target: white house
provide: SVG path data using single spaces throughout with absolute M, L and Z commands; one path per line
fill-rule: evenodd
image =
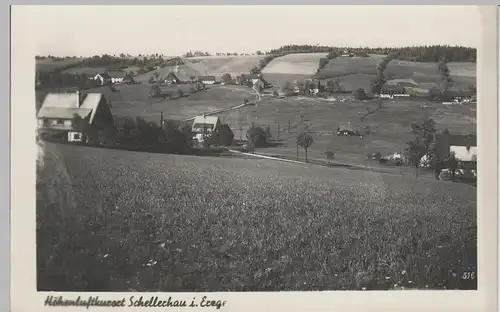
M 201 115 L 203 116 L 198 116 L 194 118 L 192 129 L 193 134 L 194 132 L 194 138 L 199 142 L 203 142 L 205 137 L 210 137 L 212 133 L 218 129 L 221 125 L 219 117 L 215 116 L 207 116 Z
M 215 76 L 198 76 L 198 81 L 206 85 L 210 85 L 216 83 L 216 79 Z
M 471 146 L 468 150 L 466 146 L 457 146 L 451 145 L 450 148 L 450 152 L 454 152 L 456 159 L 461 161 L 470 162 L 474 160 L 477 156 L 478 150 L 476 146 Z
M 83 137 L 82 133 L 78 132 L 73 123 L 73 119 L 78 116 L 87 121 L 90 127 L 98 131 L 107 125 L 115 123 L 108 104 L 103 94 L 95 93 L 82 94 L 78 92 L 75 93 L 51 93 L 47 94 L 37 115 L 38 127 L 41 131 L 48 130 L 67 133 L 67 140 L 71 142 L 76 141 L 82 141 Z

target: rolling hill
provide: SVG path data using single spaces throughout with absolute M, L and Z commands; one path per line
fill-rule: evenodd
M 375 77 L 377 65 L 382 57 L 381 55 L 372 55 L 369 57 L 340 57 L 330 60 L 326 66 L 315 76 L 319 79 L 339 79 L 341 84 L 346 88 L 351 90 L 355 88 L 364 88 L 369 91 L 370 81 Z M 407 83 L 412 84 L 416 87 L 424 83 L 433 85 L 439 80 L 438 63 L 422 63 L 406 61 L 394 60 L 388 64 L 385 74 L 388 80 L 399 79 L 404 79 Z M 457 87 L 466 87 L 476 84 L 476 64 L 464 62 L 449 62 L 448 66 L 450 70 L 451 77 Z M 359 83 L 355 82 L 359 79 Z

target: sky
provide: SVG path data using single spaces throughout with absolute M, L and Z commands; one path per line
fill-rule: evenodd
M 29 25 L 36 41 L 37 55 L 73 56 L 84 56 L 127 53 L 134 55 L 156 53 L 173 56 L 196 50 L 213 53 L 224 52 L 253 53 L 258 50 L 264 51 L 290 44 L 303 44 L 356 47 L 360 46 L 379 47 L 443 44 L 478 47 L 480 43 L 481 29 L 479 9 L 473 6 L 411 6 L 407 5 L 381 6 L 338 5 L 322 6 L 125 6 L 44 6 L 12 7 L 12 19 L 21 18 Z

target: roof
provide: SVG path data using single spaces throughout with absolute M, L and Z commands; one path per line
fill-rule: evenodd
M 127 73 L 123 71 L 109 71 L 108 74 L 110 77 L 117 78 L 123 78 L 128 75 L 127 74 Z
M 466 146 L 468 145 L 473 146 L 477 146 L 477 138 L 476 134 L 469 134 L 471 135 L 463 134 L 436 134 L 435 138 L 436 140 L 436 145 L 440 145 L 446 143 L 446 145 L 457 146 Z
M 47 94 L 37 115 L 37 118 L 47 118 L 68 119 L 72 119 L 76 113 L 81 117 L 84 118 L 91 114 L 89 122 L 91 123 L 95 114 L 97 108 L 103 97 L 103 95 L 99 93 L 90 93 L 86 94 L 81 104 L 77 93 L 51 93 Z
M 42 107 L 51 107 L 68 108 L 66 109 L 73 108 L 79 108 L 79 98 L 77 94 L 75 93 L 48 93 L 45 98 L 43 102 Z
M 215 116 L 196 116 L 193 122 L 193 127 L 197 124 L 205 124 L 216 125 L 219 121 L 219 117 Z
M 397 85 L 390 85 L 387 84 L 383 86 L 381 91 L 384 92 L 400 92 L 404 93 L 405 92 L 405 88 L 403 86 Z
M 214 81 L 216 80 L 215 76 L 198 76 L 198 80 L 205 81 Z
M 263 77 L 262 75 L 258 74 L 251 74 L 243 77 L 246 79 L 259 79 L 266 84 L 267 84 L 267 82 Z
M 92 123 L 94 117 L 97 110 L 97 108 L 103 97 L 103 94 L 97 93 L 87 93 L 83 101 L 80 106 L 81 109 L 86 109 L 91 110 L 92 113 L 90 117 L 89 123 Z
M 448 94 L 451 96 L 456 97 L 472 97 L 474 94 L 475 93 L 471 90 L 448 90 Z
M 170 77 L 168 76 L 174 77 L 178 79 L 177 75 L 173 72 L 169 72 L 166 77 Z
M 42 107 L 39 112 L 37 116 L 39 118 L 46 118 L 67 119 L 71 119 L 76 115 L 74 114 L 81 116 L 79 117 L 86 118 L 93 110 L 82 108 L 71 108 L 49 107 Z

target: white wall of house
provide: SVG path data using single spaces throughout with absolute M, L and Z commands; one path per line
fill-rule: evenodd
M 104 79 L 101 75 L 97 74 L 94 78 L 94 80 L 96 80 L 100 81 L 101 85 L 104 85 Z
M 122 83 L 124 80 L 124 78 L 118 78 L 112 77 L 111 80 L 112 83 Z
M 78 132 L 70 131 L 68 133 L 68 142 L 82 142 L 82 133 Z
M 60 129 L 72 129 L 72 120 L 66 119 L 41 118 L 43 119 L 38 119 L 38 123 L 39 127 L 45 128 Z
M 463 161 L 471 161 L 475 154 L 476 158 L 477 156 L 477 147 L 470 147 L 469 151 L 468 152 L 465 146 L 450 146 L 450 152 L 454 152 L 457 159 Z

